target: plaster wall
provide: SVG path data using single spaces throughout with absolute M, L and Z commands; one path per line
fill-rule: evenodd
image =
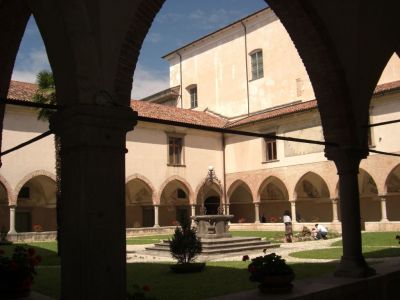
M 222 142 L 220 134 L 203 132 L 196 130 L 183 129 L 165 126 L 151 125 L 139 122 L 134 131 L 128 133 L 126 146 L 128 150 L 126 158 L 126 177 L 138 172 L 153 184 L 157 194 L 157 200 L 161 195 L 161 186 L 167 180 L 175 176 L 185 179 L 189 185 L 189 190 L 195 191 L 207 174 L 208 166 L 213 166 L 217 176 L 221 181 L 223 178 L 222 153 Z M 168 134 L 178 135 L 184 138 L 184 166 L 169 166 L 167 161 L 168 155 L 168 149 L 167 140 Z
M 253 17 L 246 19 L 243 24 L 238 23 L 180 50 L 179 53 L 182 57 L 183 108 L 190 108 L 190 94 L 186 88 L 193 84 L 197 84 L 198 94 L 198 111 L 206 108 L 230 117 L 248 113 L 248 108 L 253 112 L 290 102 L 297 100 L 309 100 L 314 99 L 312 88 L 305 69 L 299 56 L 289 36 L 281 23 L 271 10 L 266 10 Z M 260 48 L 263 52 L 264 68 L 264 77 L 256 80 L 251 79 L 251 58 L 249 53 Z M 179 55 L 172 54 L 166 58 L 170 64 L 170 86 L 175 86 L 181 84 Z M 247 99 L 246 61 L 247 59 L 248 71 L 249 99 Z M 245 47 L 245 33 L 243 25 L 247 31 L 247 53 Z

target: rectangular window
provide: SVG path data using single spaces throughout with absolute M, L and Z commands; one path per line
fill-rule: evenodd
M 194 87 L 189 90 L 191 102 L 191 108 L 196 108 L 198 105 L 198 100 L 197 87 L 198 86 Z
M 265 161 L 270 161 L 277 160 L 277 154 L 276 139 L 274 138 L 266 138 L 264 139 L 265 143 Z M 277 133 L 270 133 L 268 134 L 274 135 Z
M 168 136 L 168 164 L 173 165 L 182 165 L 183 163 L 182 154 L 183 142 L 183 138 L 179 137 Z
M 258 79 L 263 77 L 263 58 L 262 51 L 258 51 L 251 54 L 251 64 L 252 76 L 252 80 Z

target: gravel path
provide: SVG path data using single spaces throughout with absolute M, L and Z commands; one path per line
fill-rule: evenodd
M 334 239 L 309 241 L 290 243 L 282 243 L 279 248 L 268 249 L 267 253 L 274 252 L 281 256 L 289 262 L 325 262 L 334 261 L 331 259 L 310 259 L 296 258 L 289 256 L 290 253 L 300 251 L 318 249 L 324 249 L 330 247 L 330 245 L 341 238 L 336 238 Z M 171 262 L 175 260 L 168 256 L 158 256 L 146 254 L 145 248 L 149 245 L 127 245 L 127 263 L 140 262 Z M 206 261 L 241 261 L 244 254 L 245 255 L 249 255 L 250 259 L 265 254 L 261 251 L 247 251 L 232 255 L 225 255 L 216 256 L 211 259 L 206 259 Z

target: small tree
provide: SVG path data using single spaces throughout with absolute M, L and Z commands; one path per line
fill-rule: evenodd
M 176 227 L 175 232 L 170 242 L 170 252 L 173 258 L 177 259 L 178 264 L 187 264 L 193 262 L 198 255 L 202 252 L 202 244 L 200 239 L 196 235 L 196 229 L 190 226 L 190 221 L 185 218 L 182 222 L 181 227 Z

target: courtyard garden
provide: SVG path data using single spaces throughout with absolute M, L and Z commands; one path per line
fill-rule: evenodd
M 136 285 L 146 290 L 146 294 L 157 299 L 200 299 L 257 288 L 257 283 L 250 281 L 247 269 L 250 261 L 222 261 L 218 262 L 207 262 L 207 266 L 203 272 L 190 274 L 176 274 L 171 272 L 169 266 L 173 263 L 165 263 L 161 262 L 153 263 L 137 262 L 127 264 L 127 288 L 131 293 Z M 28 243 L 27 246 L 35 249 L 37 254 L 43 258 L 37 269 L 38 274 L 34 280 L 33 290 L 51 297 L 59 298 L 60 292 L 60 261 L 57 255 L 57 242 Z M 400 256 L 400 246 L 395 237 L 397 233 L 389 232 L 382 232 L 378 233 L 363 233 L 363 252 L 367 258 L 376 258 Z M 305 261 L 301 263 L 289 263 L 296 275 L 296 279 L 317 277 L 334 271 L 336 262 L 314 263 Z M 341 240 L 337 240 L 329 248 L 291 253 L 290 256 L 306 259 L 310 258 L 339 259 L 341 255 Z M 152 236 L 129 238 L 126 244 L 135 245 L 152 244 L 164 239 L 168 239 L 172 235 L 156 235 Z M 282 232 L 245 232 L 233 232 L 233 236 L 253 236 L 262 237 L 274 241 L 282 240 Z M 11 253 L 15 245 L 0 246 L 7 254 Z M 319 243 L 319 241 L 310 241 L 307 243 Z

